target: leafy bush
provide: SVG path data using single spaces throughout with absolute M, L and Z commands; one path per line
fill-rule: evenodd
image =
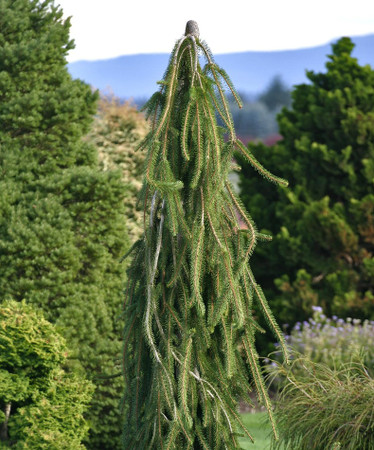
M 92 396 L 93 384 L 77 374 L 66 372 L 64 367 L 68 354 L 64 338 L 57 333 L 56 327 L 44 319 L 42 314 L 25 303 L 10 300 L 0 304 L 0 416 L 1 448 L 10 447 L 17 449 L 33 448 L 31 449 L 66 450 L 85 448 L 81 443 L 88 430 L 88 426 L 83 417 Z
M 335 450 L 339 449 L 350 450 L 372 450 L 374 446 L 374 417 L 373 413 L 374 395 L 374 379 L 369 375 L 362 362 L 344 364 L 338 369 L 332 369 L 323 363 L 314 363 L 304 356 L 300 356 L 294 360 L 290 367 L 286 367 L 280 364 L 277 365 L 277 376 L 284 377 L 286 381 L 276 404 L 275 415 L 280 438 L 277 442 L 273 442 L 273 448 L 277 449 L 320 450 Z

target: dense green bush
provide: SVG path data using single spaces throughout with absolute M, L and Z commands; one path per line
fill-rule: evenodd
M 374 446 L 374 418 L 373 414 L 374 394 L 374 379 L 370 376 L 362 362 L 345 364 L 338 369 L 332 369 L 323 363 L 313 363 L 307 358 L 301 357 L 294 360 L 290 368 L 278 364 L 278 375 L 286 380 L 276 404 L 275 413 L 280 438 L 278 442 L 273 442 L 273 448 L 277 449 L 320 450 L 359 450 L 372 450 Z
M 87 133 L 96 110 L 97 94 L 92 92 L 89 86 L 78 80 L 72 80 L 66 68 L 66 54 L 74 46 L 69 37 L 69 20 L 63 21 L 62 12 L 52 1 L 6 0 L 0 2 L 0 281 L 1 301 L 10 297 L 18 301 L 24 299 L 42 309 L 47 320 L 57 324 L 72 351 L 69 361 L 70 365 L 83 371 L 95 382 L 96 388 L 87 417 L 91 426 L 88 443 L 89 448 L 104 450 L 117 448 L 121 427 L 121 420 L 118 405 L 123 387 L 121 377 L 108 379 L 104 377 L 118 375 L 121 371 L 118 360 L 121 350 L 121 331 L 116 320 L 121 310 L 122 295 L 125 267 L 118 262 L 129 246 L 124 217 L 124 199 L 126 192 L 119 172 L 103 171 L 99 166 L 96 149 L 82 139 Z
M 337 315 L 341 317 L 374 318 L 374 294 L 372 282 L 374 275 L 374 70 L 369 66 L 360 66 L 351 53 L 354 45 L 349 38 L 343 38 L 333 45 L 325 73 L 306 72 L 310 83 L 296 86 L 292 94 L 292 109 L 283 109 L 278 118 L 282 140 L 272 147 L 250 144 L 249 148 L 260 161 L 264 161 L 272 172 L 282 174 L 290 183 L 290 188 L 271 189 L 264 180 L 259 179 L 241 156 L 236 155 L 243 169 L 240 176 L 241 198 L 262 232 L 273 234 L 273 242 L 260 245 L 253 257 L 258 273 L 258 278 L 272 304 L 275 313 L 281 322 L 292 324 L 310 317 L 312 305 L 322 306 L 327 315 Z
M 0 303 L 0 447 L 20 449 L 28 448 L 52 450 L 85 448 L 81 443 L 88 430 L 88 426 L 83 417 L 92 396 L 93 384 L 77 374 L 67 372 L 64 368 L 68 354 L 64 338 L 57 332 L 56 327 L 44 319 L 42 314 L 23 302 L 11 301 Z

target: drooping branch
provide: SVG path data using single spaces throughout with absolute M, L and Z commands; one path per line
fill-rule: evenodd
M 200 40 L 197 24 L 188 22 L 184 36 L 176 43 L 158 95 L 152 97 L 147 106 L 153 126 L 143 145 L 148 151 L 144 183 L 141 196 L 144 210 L 144 236 L 132 250 L 133 261 L 129 268 L 129 300 L 125 307 L 126 325 L 125 329 L 124 370 L 127 375 L 125 398 L 128 408 L 125 431 L 126 448 L 173 449 L 186 448 L 229 449 L 238 448 L 235 427 L 244 427 L 236 412 L 238 396 L 246 399 L 253 385 L 267 408 L 272 422 L 271 406 L 263 380 L 255 346 L 255 334 L 262 329 L 256 322 L 252 313 L 253 297 L 258 301 L 269 327 L 283 344 L 283 338 L 267 303 L 249 268 L 248 262 L 258 240 L 269 238 L 258 233 L 256 226 L 227 180 L 235 145 L 239 146 L 225 94 L 224 84 L 235 91 L 226 73 L 216 65 L 207 45 Z M 272 181 L 282 183 L 281 179 L 270 174 L 251 157 L 255 168 Z M 206 57 L 207 64 L 203 70 L 200 65 L 199 53 Z M 223 126 L 217 124 L 217 113 L 222 118 Z M 241 231 L 239 216 L 247 228 Z

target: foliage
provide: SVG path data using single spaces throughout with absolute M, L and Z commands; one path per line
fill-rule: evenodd
M 281 322 L 292 324 L 310 317 L 312 305 L 320 305 L 327 315 L 374 319 L 373 265 L 374 257 L 374 165 L 374 72 L 370 66 L 361 66 L 351 55 L 353 45 L 349 38 L 343 38 L 333 45 L 325 73 L 306 72 L 311 83 L 296 86 L 292 94 L 292 109 L 283 109 L 278 118 L 283 139 L 271 148 L 261 144 L 250 144 L 249 149 L 261 160 L 266 160 L 269 170 L 281 172 L 290 182 L 291 189 L 270 190 L 266 183 L 252 176 L 250 165 L 246 165 L 244 157 L 236 156 L 242 168 L 240 183 L 243 203 L 250 209 L 262 232 L 274 234 L 273 242 L 260 247 L 254 256 L 253 262 L 258 268 L 258 278 L 266 294 L 273 299 L 272 307 Z
M 272 443 L 274 448 L 309 450 L 341 449 L 348 450 L 368 450 L 374 448 L 374 419 L 373 415 L 374 393 L 374 379 L 370 376 L 362 363 L 348 363 L 337 369 L 332 369 L 323 363 L 314 363 L 305 357 L 298 357 L 289 368 L 278 364 L 278 375 L 287 379 L 276 405 L 275 414 L 280 433 L 280 440 Z
M 144 153 L 136 151 L 136 147 L 145 136 L 148 130 L 147 123 L 142 114 L 137 111 L 135 107 L 128 103 L 122 103 L 114 97 L 101 97 L 99 104 L 99 109 L 87 138 L 89 142 L 93 143 L 98 150 L 99 160 L 104 170 L 121 170 L 122 178 L 128 187 L 125 198 L 125 205 L 126 225 L 129 236 L 132 241 L 138 240 L 142 232 L 142 214 L 136 207 L 136 196 L 141 187 L 142 181 L 144 161 Z
M 39 449 L 72 449 L 85 448 L 80 444 L 89 429 L 83 415 L 92 396 L 93 384 L 77 374 L 67 372 L 64 368 L 67 356 L 67 350 L 65 342 L 54 326 L 45 320 L 42 314 L 24 302 L 6 301 L 0 305 L 0 403 L 3 414 L 0 420 L 3 424 L 1 428 L 2 446 L 18 449 L 28 448 Z
M 260 287 L 256 282 L 248 262 L 257 240 L 267 238 L 258 232 L 227 179 L 235 146 L 241 148 L 256 170 L 273 182 L 287 184 L 263 168 L 236 137 L 223 86 L 227 85 L 241 104 L 225 71 L 216 65 L 208 48 L 198 35 L 195 22 L 188 22 L 185 36 L 176 43 L 159 92 L 155 93 L 145 107 L 152 127 L 141 147 L 148 149 L 144 183 L 141 194 L 146 220 L 144 235 L 131 248 L 133 259 L 128 271 L 128 283 L 125 310 L 124 351 L 124 372 L 126 383 L 124 402 L 127 409 L 123 436 L 125 449 L 209 449 L 238 448 L 235 426 L 248 433 L 237 412 L 238 397 L 250 400 L 248 394 L 253 385 L 272 420 L 272 410 L 259 365 L 254 340 L 259 328 L 252 315 L 253 300 L 260 305 L 271 329 L 285 348 L 284 340 Z M 200 50 L 208 63 L 202 69 L 199 60 Z M 217 112 L 225 127 L 218 127 L 215 118 Z M 247 228 L 241 229 L 238 216 L 245 222 Z
M 66 54 L 74 45 L 69 39 L 69 20 L 62 20 L 62 11 L 50 1 L 6 0 L 0 2 L 0 190 L 0 280 L 1 302 L 8 298 L 20 301 L 24 299 L 43 310 L 46 319 L 58 325 L 72 352 L 69 362 L 70 366 L 86 372 L 97 386 L 87 417 L 91 425 L 89 448 L 111 449 L 118 446 L 121 424 L 118 405 L 123 382 L 120 377 L 108 380 L 103 377 L 120 374 L 120 363 L 115 364 L 121 349 L 119 325 L 116 321 L 120 307 L 125 267 L 118 262 L 129 246 L 123 217 L 125 190 L 120 174 L 100 169 L 95 148 L 82 140 L 87 133 L 96 108 L 97 95 L 83 82 L 71 79 L 66 67 Z

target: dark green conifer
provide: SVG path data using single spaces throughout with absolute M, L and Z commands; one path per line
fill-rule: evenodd
M 200 40 L 196 23 L 191 21 L 187 23 L 186 34 L 176 43 L 159 92 L 155 93 L 145 106 L 152 128 L 141 147 L 148 150 L 141 200 L 144 206 L 144 235 L 131 249 L 132 263 L 128 271 L 127 295 L 124 313 L 126 323 L 124 333 L 124 372 L 126 383 L 124 402 L 126 416 L 123 436 L 125 449 L 238 449 L 237 435 L 239 431 L 249 434 L 241 422 L 237 409 L 239 397 L 249 400 L 249 393 L 253 385 L 272 420 L 271 404 L 262 377 L 255 345 L 255 334 L 261 330 L 252 314 L 252 301 L 258 302 L 271 329 L 284 348 L 283 338 L 260 287 L 256 282 L 248 262 L 258 239 L 269 239 L 259 233 L 227 178 L 235 148 L 241 148 L 255 169 L 272 182 L 287 184 L 263 168 L 236 137 L 223 86 L 229 88 L 240 105 L 240 100 L 226 72 L 216 65 L 206 44 Z M 202 69 L 199 59 L 200 53 L 205 57 L 207 64 Z M 221 117 L 224 127 L 217 126 L 216 113 Z
M 263 246 L 254 256 L 259 279 L 267 295 L 274 299 L 273 308 L 280 321 L 292 324 L 311 315 L 311 305 L 321 305 L 328 315 L 336 314 L 340 317 L 374 318 L 374 136 L 374 70 L 369 65 L 361 66 L 351 54 L 355 44 L 346 36 L 333 44 L 324 73 L 307 72 L 310 83 L 296 86 L 292 94 L 293 99 L 292 108 L 283 110 L 278 119 L 283 140 L 271 148 L 261 144 L 250 144 L 249 148 L 261 160 L 266 161 L 270 170 L 279 170 L 290 182 L 290 189 L 274 189 L 271 193 L 266 184 L 251 175 L 251 167 L 238 155 L 242 169 L 240 179 L 242 200 L 251 211 L 262 231 L 273 233 L 273 242 Z
M 121 426 L 118 406 L 122 381 L 121 377 L 108 380 L 104 376 L 120 374 L 120 333 L 116 320 L 120 308 L 124 270 L 118 261 L 128 248 L 128 241 L 123 218 L 125 189 L 121 182 L 119 173 L 105 172 L 99 169 L 96 149 L 81 139 L 87 132 L 96 108 L 97 94 L 80 80 L 72 80 L 66 68 L 66 54 L 74 46 L 69 37 L 69 20 L 62 21 L 62 11 L 50 0 L 1 0 L 0 5 L 0 284 L 1 299 L 12 298 L 19 301 L 23 299 L 43 309 L 46 319 L 58 325 L 72 351 L 70 363 L 87 372 L 88 377 L 95 382 L 96 388 L 88 417 L 91 428 L 87 447 L 103 450 L 118 447 Z

